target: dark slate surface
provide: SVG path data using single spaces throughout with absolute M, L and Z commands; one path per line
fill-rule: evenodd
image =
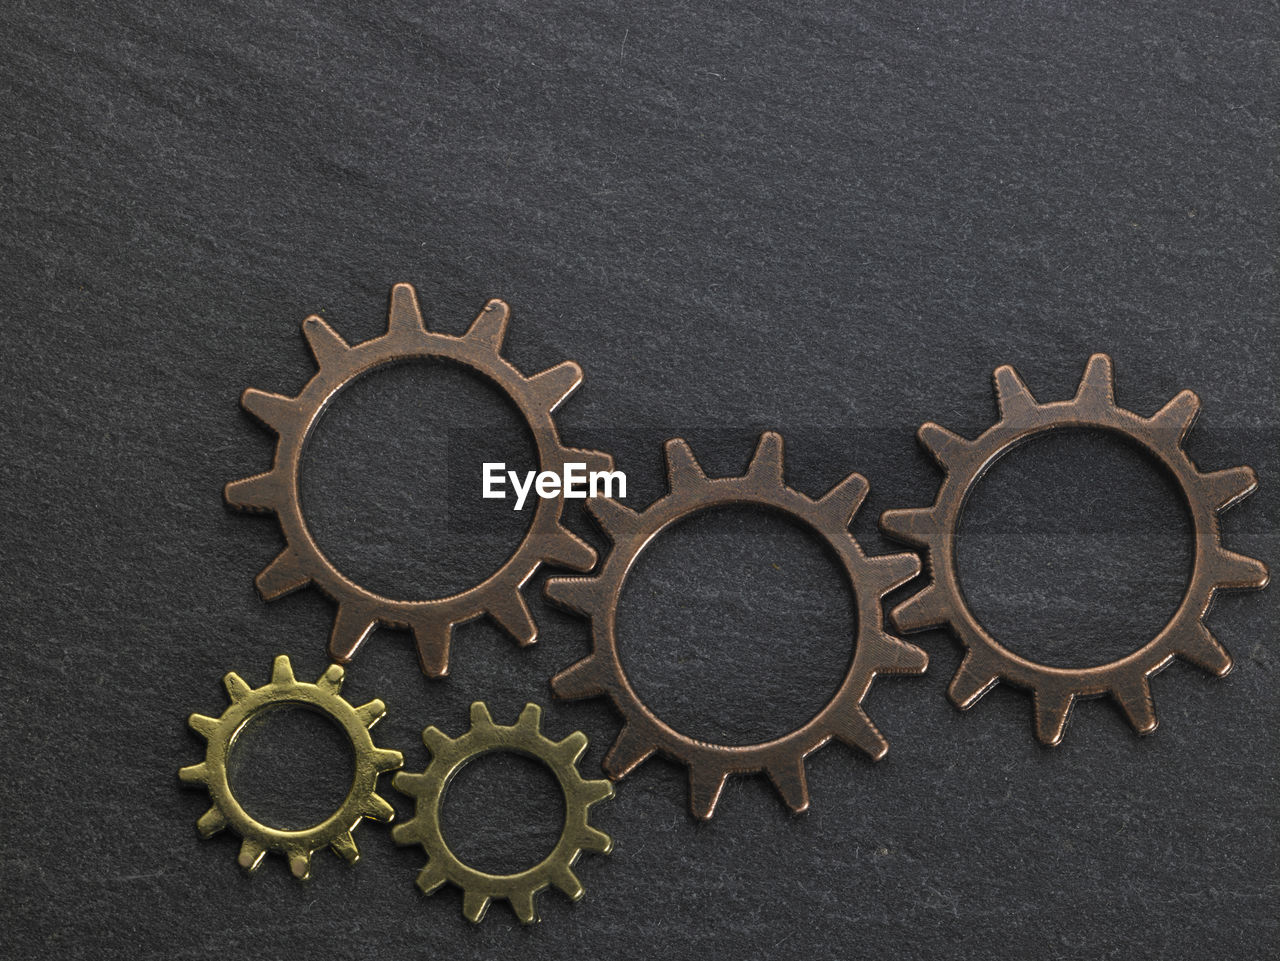
M 354 343 L 381 331 L 390 284 L 412 281 L 437 328 L 458 333 L 491 295 L 514 305 L 507 353 L 528 372 L 574 357 L 588 380 L 559 417 L 565 440 L 614 452 L 640 506 L 662 493 L 661 441 L 683 435 L 717 474 L 740 471 L 761 429 L 785 433 L 791 482 L 816 495 L 855 469 L 873 484 L 853 531 L 873 553 L 893 549 L 874 529 L 880 510 L 930 502 L 939 476 L 911 434 L 927 418 L 973 435 L 994 417 L 989 371 L 1014 362 L 1042 398 L 1068 397 L 1091 351 L 1115 354 L 1121 403 L 1148 414 L 1186 387 L 1206 402 L 1188 449 L 1206 469 L 1252 463 L 1264 487 L 1222 520 L 1229 546 L 1277 563 L 1276 6 L 988 4 L 360 4 L 321 8 L 264 2 L 187 5 L 10 3 L 1 10 L 3 422 L 0 725 L 3 955 L 16 958 L 347 957 L 1266 957 L 1277 952 L 1277 593 L 1223 596 L 1210 620 L 1239 666 L 1221 682 L 1179 663 L 1154 682 L 1162 727 L 1141 740 L 1106 702 L 1082 704 L 1059 751 L 1034 742 L 1026 694 L 1001 688 L 963 716 L 943 696 L 960 656 L 944 632 L 925 634 L 929 674 L 876 683 L 867 705 L 893 746 L 880 765 L 837 745 L 811 758 L 812 812 L 789 817 L 761 777 L 733 781 L 712 824 L 690 820 L 680 768 L 650 761 L 594 816 L 617 850 L 580 861 L 585 901 L 542 895 L 542 926 L 523 930 L 501 903 L 479 929 L 464 923 L 456 890 L 423 899 L 412 885 L 423 854 L 394 846 L 382 825 L 364 824 L 355 869 L 322 852 L 305 886 L 274 857 L 250 880 L 234 864 L 236 841 L 195 837 L 204 795 L 179 788 L 175 771 L 202 754 L 185 715 L 221 712 L 225 670 L 262 684 L 278 651 L 316 677 L 333 608 L 312 590 L 264 605 L 250 581 L 281 545 L 275 523 L 224 509 L 221 485 L 268 465 L 272 440 L 236 407 L 242 387 L 296 391 L 312 370 L 298 324 L 318 310 Z M 653 545 L 623 603 L 624 644 L 639 685 L 673 722 L 697 733 L 750 740 L 799 722 L 831 691 L 848 656 L 849 600 L 824 555 L 786 525 L 733 513 L 705 518 Z M 1069 664 L 1126 651 L 1167 617 L 1185 578 L 1191 532 L 1168 482 L 1115 441 L 1064 436 L 1001 464 L 973 500 L 961 562 L 976 607 L 1018 649 Z M 484 386 L 444 372 L 405 367 L 368 380 L 335 406 L 307 461 L 307 510 L 333 554 L 372 579 L 425 594 L 482 571 L 518 537 L 522 518 L 477 497 L 468 452 L 530 456 L 520 424 Z M 421 678 L 406 634 L 380 630 L 349 672 L 349 696 L 389 703 L 377 738 L 425 764 L 417 733 L 428 722 L 458 734 L 474 698 L 507 721 L 588 647 L 584 624 L 540 601 L 541 574 L 529 591 L 544 636 L 522 652 L 485 622 L 460 630 L 448 681 Z M 468 771 L 445 810 L 459 850 L 494 869 L 539 856 L 560 803 L 538 767 L 493 762 Z M 281 717 L 246 743 L 236 774 L 253 806 L 285 823 L 312 816 L 342 792 L 343 744 L 315 718 Z M 592 773 L 620 724 L 606 704 L 550 704 L 547 729 L 588 732 Z

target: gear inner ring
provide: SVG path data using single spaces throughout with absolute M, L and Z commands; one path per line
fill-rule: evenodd
M 955 573 L 956 592 L 972 622 L 973 629 L 981 631 L 1003 652 L 1053 670 L 1076 672 L 1105 668 L 1147 651 L 1178 618 L 1183 617 L 1194 582 L 1196 525 L 1194 497 L 1177 471 L 1149 445 L 1132 434 L 1109 423 L 1052 423 L 1022 436 L 998 450 L 963 487 L 960 503 L 955 512 L 954 532 L 948 539 L 950 566 Z M 1167 588 L 1174 588 L 1154 629 L 1144 624 L 1125 638 L 1125 652 L 1110 656 L 1082 657 L 1070 663 L 1052 663 L 1065 655 L 1022 653 L 1022 645 L 1012 643 L 1020 632 L 1030 640 L 1044 633 L 1033 625 L 1021 630 L 1015 623 L 1027 624 L 1026 615 L 1004 615 L 1004 629 L 996 630 L 979 614 L 974 595 L 966 586 L 974 581 L 963 572 L 967 564 L 962 554 L 962 546 L 972 534 L 966 534 L 966 523 L 971 522 L 970 509 L 984 482 L 990 483 L 989 474 L 1022 451 L 1063 435 L 1091 442 L 1102 440 L 1115 445 L 1115 452 L 1124 451 L 1145 475 L 1135 486 L 1145 485 L 1148 492 L 1158 489 L 1170 496 L 1161 499 L 1160 508 L 1172 508 L 1178 517 L 1179 542 L 1171 557 L 1180 562 L 1176 589 L 1172 580 L 1167 581 Z M 1123 598 L 1092 602 L 1099 613 L 1115 610 Z M 1014 552 L 1001 544 L 978 550 L 975 556 Z M 1140 539 L 1147 550 L 1145 560 L 1150 568 L 1151 548 L 1146 543 L 1154 533 L 1157 537 L 1163 532 L 1146 530 Z M 1093 632 L 1085 631 L 1087 644 L 1098 643 L 1105 630 L 1100 628 Z M 1012 569 L 1006 566 L 999 569 L 995 582 L 1002 586 Z M 1043 600 L 1046 609 L 1064 604 L 1061 595 Z M 1020 476 L 1013 486 L 1020 487 L 1028 480 Z M 988 508 L 987 516 L 1004 511 Z M 1045 510 L 1036 510 L 1035 516 L 1043 518 Z M 1056 580 L 1062 578 L 1062 571 L 1055 569 Z M 989 580 L 992 575 L 988 570 L 981 577 Z M 1077 506 L 1092 511 L 1093 504 Z M 998 500 L 1003 504 L 1007 493 Z M 1111 511 L 1103 506 L 1104 515 Z
M 515 516 L 522 522 L 518 526 L 493 524 L 493 533 L 500 528 L 504 546 L 497 559 L 479 576 L 459 585 L 436 588 L 429 582 L 399 591 L 371 587 L 368 578 L 351 574 L 348 566 L 334 558 L 344 552 L 332 550 L 334 534 L 324 535 L 323 527 L 337 527 L 341 536 L 351 536 L 339 524 L 318 523 L 313 506 L 314 495 L 326 485 L 310 479 L 318 465 L 314 462 L 316 434 L 321 433 L 334 408 L 348 398 L 363 406 L 359 421 L 376 420 L 378 415 L 367 413 L 377 407 L 351 395 L 383 374 L 407 370 L 425 375 L 425 381 L 439 383 L 439 372 L 447 378 L 458 373 L 484 392 L 482 396 L 499 416 L 494 424 L 506 440 L 514 432 L 519 443 L 503 459 L 512 468 L 528 461 L 540 471 L 547 455 L 538 446 L 536 433 L 519 401 L 492 372 L 459 358 L 434 353 L 392 358 L 372 365 L 340 384 L 325 400 L 298 443 L 296 480 L 299 530 L 313 547 L 316 555 L 334 571 L 349 589 L 363 591 L 385 604 L 425 604 L 457 598 L 492 579 L 493 573 L 504 569 L 513 561 L 538 521 L 537 514 L 555 506 L 530 492 L 530 501 L 521 512 L 512 511 L 507 501 L 485 502 L 496 514 Z M 438 475 L 429 486 L 417 486 L 421 493 L 413 507 L 413 513 L 441 515 L 440 506 L 446 506 L 444 485 L 449 479 Z M 449 456 L 448 425 L 440 411 L 427 410 L 428 415 L 441 420 L 429 431 L 437 442 L 434 446 Z M 436 389 L 431 384 L 410 382 L 412 392 Z M 335 502 L 330 512 L 353 513 L 343 502 Z M 333 463 L 351 463 L 346 454 L 326 458 Z M 478 497 L 482 478 L 478 468 L 473 479 Z M 455 542 L 457 537 L 442 537 L 443 543 Z M 400 397 L 389 400 L 396 404 L 404 399 Z M 489 535 L 489 526 L 481 534 Z
M 804 511 L 779 504 L 775 498 L 739 495 L 672 514 L 628 556 L 616 558 L 623 570 L 616 576 L 616 603 L 608 606 L 602 626 L 612 637 L 628 688 L 637 701 L 645 704 L 667 731 L 689 743 L 711 742 L 722 748 L 749 750 L 783 742 L 810 727 L 838 697 L 852 668 L 860 619 L 856 575 L 820 527 Z M 777 733 L 742 737 L 727 731 L 743 727 L 746 721 L 718 720 L 715 713 L 702 713 L 693 722 L 677 723 L 666 710 L 657 710 L 655 703 L 663 700 L 686 703 L 692 711 L 704 699 L 688 697 L 687 685 L 665 681 L 645 684 L 645 676 L 632 659 L 636 651 L 629 639 L 638 637 L 640 628 L 620 628 L 619 619 L 625 611 L 653 605 L 656 600 L 628 595 L 641 562 L 651 558 L 651 547 L 665 534 L 673 534 L 686 524 L 717 515 L 751 514 L 782 522 L 786 530 L 804 540 L 798 547 L 820 557 L 840 590 L 841 623 L 835 636 L 843 640 L 839 664 L 824 656 L 820 682 L 824 687 L 821 698 L 783 713 L 800 715 L 796 724 L 777 720 L 778 670 L 770 670 L 771 682 L 767 692 L 752 690 L 754 703 L 768 702 L 772 709 L 766 713 Z M 769 642 L 769 629 L 734 632 L 734 638 L 755 651 Z M 743 672 L 742 657 L 729 652 L 715 656 L 716 673 Z M 771 650 L 770 664 L 785 667 L 786 660 L 800 660 L 798 653 Z M 696 645 L 695 635 L 707 633 L 697 626 L 684 628 L 678 644 Z M 666 662 L 673 674 L 681 673 L 673 650 Z M 736 607 L 736 599 L 723 598 L 713 602 L 715 607 Z M 735 594 L 741 597 L 752 589 L 749 584 L 736 585 Z M 719 726 L 717 735 L 694 732 Z M 788 707 L 800 699 L 791 693 Z M 677 693 L 660 696 L 668 687 Z M 744 694 L 735 694 L 734 700 L 749 698 Z M 807 667 L 813 658 L 806 655 L 803 660 Z M 758 707 L 743 714 L 760 714 Z M 829 584 L 822 582 L 824 598 Z M 830 628 L 825 628 L 819 634 L 830 634 Z

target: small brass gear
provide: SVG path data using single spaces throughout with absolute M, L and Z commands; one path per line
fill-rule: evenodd
M 553 693 L 568 700 L 607 694 L 625 721 L 621 732 L 604 761 L 604 770 L 619 780 L 657 751 L 688 766 L 691 810 L 699 819 L 711 818 L 729 775 L 765 771 L 790 809 L 801 812 L 810 806 L 804 759 L 834 737 L 880 760 L 887 753 L 888 743 L 863 710 L 862 703 L 877 674 L 922 674 L 928 662 L 924 651 L 883 631 L 882 596 L 919 574 L 920 558 L 910 553 L 867 557 L 847 527 L 869 491 L 867 480 L 853 473 L 816 501 L 784 484 L 783 439 L 776 432 L 763 433 L 745 476 L 708 479 L 685 440 L 672 438 L 665 446 L 670 493 L 639 513 L 611 499 L 592 498 L 586 506 L 614 544 L 597 577 L 549 579 L 545 595 L 556 603 L 591 619 L 592 653 L 552 679 Z M 848 670 L 836 693 L 817 715 L 796 730 L 767 742 L 748 745 L 714 744 L 682 734 L 656 716 L 629 683 L 619 652 L 615 620 L 626 577 L 644 548 L 663 531 L 692 514 L 715 507 L 741 504 L 776 510 L 800 522 L 820 536 L 839 559 L 856 600 L 858 629 Z
M 540 732 L 541 708 L 527 703 L 514 726 L 496 725 L 484 703 L 475 701 L 470 708 L 471 729 L 453 740 L 433 726 L 423 730 L 423 741 L 433 757 L 423 774 L 400 772 L 393 779 L 393 786 L 416 799 L 415 818 L 392 829 L 396 844 L 421 844 L 430 859 L 417 878 L 417 886 L 428 896 L 449 881 L 464 892 L 463 913 L 473 923 L 481 922 L 493 898 L 507 898 L 522 924 L 538 921 L 534 895 L 552 884 L 576 903 L 585 891 L 572 869 L 583 850 L 606 854 L 612 850 L 612 838 L 588 824 L 589 807 L 614 795 L 611 783 L 605 780 L 584 780 L 576 767 L 589 742 L 585 734 L 576 731 L 557 743 Z M 503 750 L 527 755 L 543 763 L 555 774 L 565 798 L 565 821 L 560 838 L 551 853 L 534 867 L 508 875 L 488 874 L 462 863 L 449 847 L 443 835 L 440 820 L 441 802 L 449 784 L 464 766 L 485 753 Z
M 1158 724 L 1148 680 L 1178 656 L 1220 677 L 1230 672 L 1233 661 L 1203 623 L 1217 590 L 1256 589 L 1267 586 L 1268 570 L 1260 561 L 1227 550 L 1221 544 L 1217 515 L 1257 489 L 1255 472 L 1246 466 L 1206 473 L 1200 472 L 1181 446 L 1200 409 L 1197 394 L 1185 389 L 1149 418 L 1116 406 L 1112 360 L 1105 353 L 1091 356 L 1073 400 L 1039 404 L 1011 365 L 993 372 L 1001 420 L 972 441 L 931 422 L 919 427 L 918 440 L 934 457 L 946 475 L 932 507 L 885 511 L 880 522 L 884 532 L 927 551 L 932 583 L 896 608 L 892 616 L 898 628 L 907 633 L 948 625 L 966 649 L 965 657 L 949 688 L 951 700 L 965 711 L 1001 680 L 1033 691 L 1036 736 L 1050 747 L 1061 742 L 1075 699 L 1108 694 L 1117 701 L 1137 733 L 1150 734 Z M 1175 478 L 1192 518 L 1195 540 L 1194 568 L 1183 598 L 1174 615 L 1156 637 L 1131 654 L 1110 663 L 1079 669 L 1051 667 L 1020 656 L 997 642 L 979 622 L 964 600 L 956 565 L 957 530 L 966 499 L 988 469 L 1003 455 L 1032 437 L 1060 428 L 1087 428 L 1111 432 L 1147 451 Z
M 560 523 L 564 497 L 538 498 L 528 532 L 511 556 L 483 582 L 450 596 L 425 600 L 399 600 L 378 595 L 347 578 L 320 550 L 303 516 L 299 481 L 305 446 L 330 403 L 351 382 L 376 369 L 401 362 L 437 358 L 466 366 L 497 385 L 521 412 L 535 441 L 540 470 L 562 473 L 565 463 L 585 463 L 587 472 L 611 470 L 613 461 L 607 454 L 562 446 L 552 414 L 582 382 L 582 370 L 570 360 L 527 378 L 500 354 L 510 314 L 502 300 L 492 299 L 461 338 L 426 330 L 413 286 L 401 283 L 393 286 L 387 334 L 352 347 L 319 316 L 307 317 L 302 327 L 319 369 L 296 398 L 249 389 L 240 397 L 242 406 L 279 436 L 274 465 L 269 472 L 227 484 L 224 495 L 230 506 L 248 511 L 276 513 L 288 545 L 255 579 L 263 599 L 271 601 L 313 583 L 338 605 L 329 645 L 330 657 L 347 664 L 379 623 L 413 630 L 422 671 L 433 678 L 447 674 L 453 627 L 487 614 L 522 646 L 535 642 L 538 630 L 520 590 L 543 562 L 583 571 L 595 565 L 595 551 Z
M 270 684 L 252 689 L 236 672 L 228 673 L 223 680 L 232 704 L 219 718 L 192 713 L 187 723 L 208 741 L 205 761 L 179 770 L 182 783 L 207 787 L 213 804 L 197 821 L 197 830 L 206 839 L 228 826 L 243 838 L 238 863 L 250 873 L 257 869 L 268 851 L 277 851 L 287 857 L 293 876 L 305 880 L 310 874 L 312 853 L 326 846 L 353 864 L 360 858 L 352 833 L 364 816 L 390 822 L 394 817 L 394 809 L 376 793 L 378 775 L 402 767 L 401 752 L 375 747 L 368 730 L 386 713 L 384 703 L 377 699 L 355 708 L 340 695 L 345 670 L 332 664 L 315 684 L 296 681 L 288 656 L 276 656 Z M 300 830 L 284 830 L 265 825 L 248 813 L 234 796 L 228 781 L 227 761 L 239 735 L 256 716 L 283 705 L 295 705 L 324 714 L 341 727 L 351 742 L 354 756 L 354 777 L 346 798 L 334 813 L 316 825 Z

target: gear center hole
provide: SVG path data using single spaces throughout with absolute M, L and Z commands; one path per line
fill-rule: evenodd
M 553 771 L 538 759 L 508 750 L 493 750 L 479 756 L 460 770 L 449 785 L 441 805 L 441 828 L 448 846 L 462 863 L 485 873 L 500 875 L 514 874 L 536 866 L 552 853 L 563 832 L 566 810 L 564 794 Z
M 704 510 L 665 530 L 646 547 L 626 578 L 615 623 L 619 652 L 629 681 L 645 704 L 667 724 L 684 735 L 724 745 L 753 745 L 785 735 L 809 722 L 831 700 L 849 669 L 857 635 L 856 602 L 842 564 L 816 532 L 782 512 L 745 505 Z
M 326 715 L 302 706 L 285 704 L 262 711 L 250 720 L 237 737 L 228 756 L 228 780 L 237 801 L 256 821 L 284 830 L 299 830 L 322 823 L 341 806 L 353 784 L 355 769 L 353 747 L 343 728 Z
M 988 632 L 1006 648 L 1042 664 L 1066 669 L 1106 664 L 1136 651 L 1158 635 L 1181 603 L 1193 566 L 1194 533 L 1189 511 L 1176 479 L 1149 454 L 1115 433 L 1074 428 L 1040 434 L 1000 459 L 974 488 L 960 516 L 955 564 L 967 605 Z
M 464 366 L 444 360 L 417 360 L 379 367 L 347 385 L 332 402 L 309 439 L 304 452 L 300 486 L 307 525 L 320 549 L 346 577 L 368 590 L 395 600 L 425 600 L 453 595 L 481 583 L 514 553 L 532 521 L 538 498 L 530 498 L 521 511 L 513 510 L 514 500 L 482 499 L 484 462 L 502 462 L 521 477 L 538 468 L 537 444 L 517 407 L 495 383 Z

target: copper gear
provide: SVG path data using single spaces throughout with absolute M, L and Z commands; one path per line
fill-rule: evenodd
M 1204 625 L 1204 618 L 1218 589 L 1260 589 L 1268 583 L 1268 569 L 1259 561 L 1224 549 L 1220 541 L 1217 514 L 1239 502 L 1258 486 L 1253 470 L 1244 466 L 1205 474 L 1199 471 L 1181 446 L 1199 411 L 1200 401 L 1195 392 L 1184 390 L 1148 419 L 1115 404 L 1112 361 L 1105 353 L 1091 356 L 1074 399 L 1040 405 L 1011 366 L 1002 366 L 993 372 L 1001 419 L 975 440 L 967 440 L 931 422 L 918 430 L 918 439 L 946 473 L 933 507 L 886 511 L 879 521 L 885 533 L 927 550 L 932 583 L 893 610 L 893 621 L 903 633 L 948 626 L 968 651 L 948 690 L 957 708 L 968 709 L 1001 680 L 1033 691 L 1036 735 L 1046 745 L 1060 744 L 1075 698 L 1110 694 L 1140 734 L 1152 733 L 1158 724 L 1148 680 L 1178 656 L 1220 677 L 1231 671 L 1232 659 Z M 1063 427 L 1107 430 L 1146 450 L 1175 478 L 1192 518 L 1195 540 L 1194 569 L 1179 608 L 1158 635 L 1134 653 L 1109 663 L 1081 669 L 1049 667 L 1007 650 L 984 629 L 965 602 L 958 578 L 955 553 L 957 530 L 966 498 L 988 469 L 1003 455 L 1033 437 Z
M 864 477 L 853 473 L 817 501 L 785 485 L 782 436 L 770 431 L 762 436 L 744 477 L 707 478 L 684 439 L 671 439 L 665 446 L 670 492 L 640 514 L 611 499 L 590 499 L 586 505 L 614 545 L 595 578 L 552 578 L 546 585 L 546 597 L 591 619 L 593 653 L 552 679 L 552 688 L 557 697 L 575 699 L 607 694 L 624 719 L 623 729 L 604 761 L 604 770 L 619 780 L 657 751 L 688 766 L 691 810 L 696 817 L 710 819 L 729 775 L 765 771 L 790 809 L 803 812 L 810 804 L 803 759 L 834 737 L 880 760 L 889 746 L 860 706 L 875 676 L 882 673 L 920 674 L 928 664 L 922 649 L 886 634 L 883 628 L 881 597 L 918 574 L 921 560 L 913 554 L 867 557 L 847 528 L 870 487 Z M 814 530 L 838 556 L 856 598 L 858 631 L 849 669 L 836 694 L 814 717 L 797 730 L 767 742 L 737 746 L 713 744 L 684 735 L 662 721 L 643 702 L 629 682 L 619 656 L 615 624 L 617 607 L 626 577 L 645 546 L 660 533 L 695 512 L 726 505 L 754 505 L 778 511 Z
M 595 551 L 560 524 L 564 498 L 539 498 L 526 537 L 501 567 L 481 583 L 451 596 L 426 600 L 398 600 L 378 595 L 347 578 L 321 551 L 304 520 L 298 488 L 305 444 L 331 402 L 352 381 L 378 368 L 406 361 L 438 357 L 465 366 L 496 384 L 520 410 L 535 440 L 540 469 L 561 473 L 566 462 L 585 463 L 588 471 L 612 469 L 612 459 L 606 454 L 562 446 L 552 413 L 582 383 L 581 369 L 571 360 L 527 378 L 500 354 L 510 312 L 502 300 L 490 300 L 463 337 L 456 337 L 426 330 L 413 287 L 404 283 L 393 286 L 387 334 L 352 347 L 317 315 L 306 318 L 302 328 L 319 369 L 296 398 L 249 389 L 241 397 L 242 406 L 279 436 L 272 471 L 226 485 L 225 498 L 233 508 L 277 514 L 288 546 L 257 576 L 256 585 L 264 600 L 273 600 L 313 583 L 339 605 L 328 648 L 333 659 L 347 664 L 379 623 L 413 630 L 423 673 L 433 677 L 446 675 L 453 627 L 487 614 L 522 646 L 535 642 L 538 630 L 519 590 L 543 562 L 586 571 L 595 564 Z

